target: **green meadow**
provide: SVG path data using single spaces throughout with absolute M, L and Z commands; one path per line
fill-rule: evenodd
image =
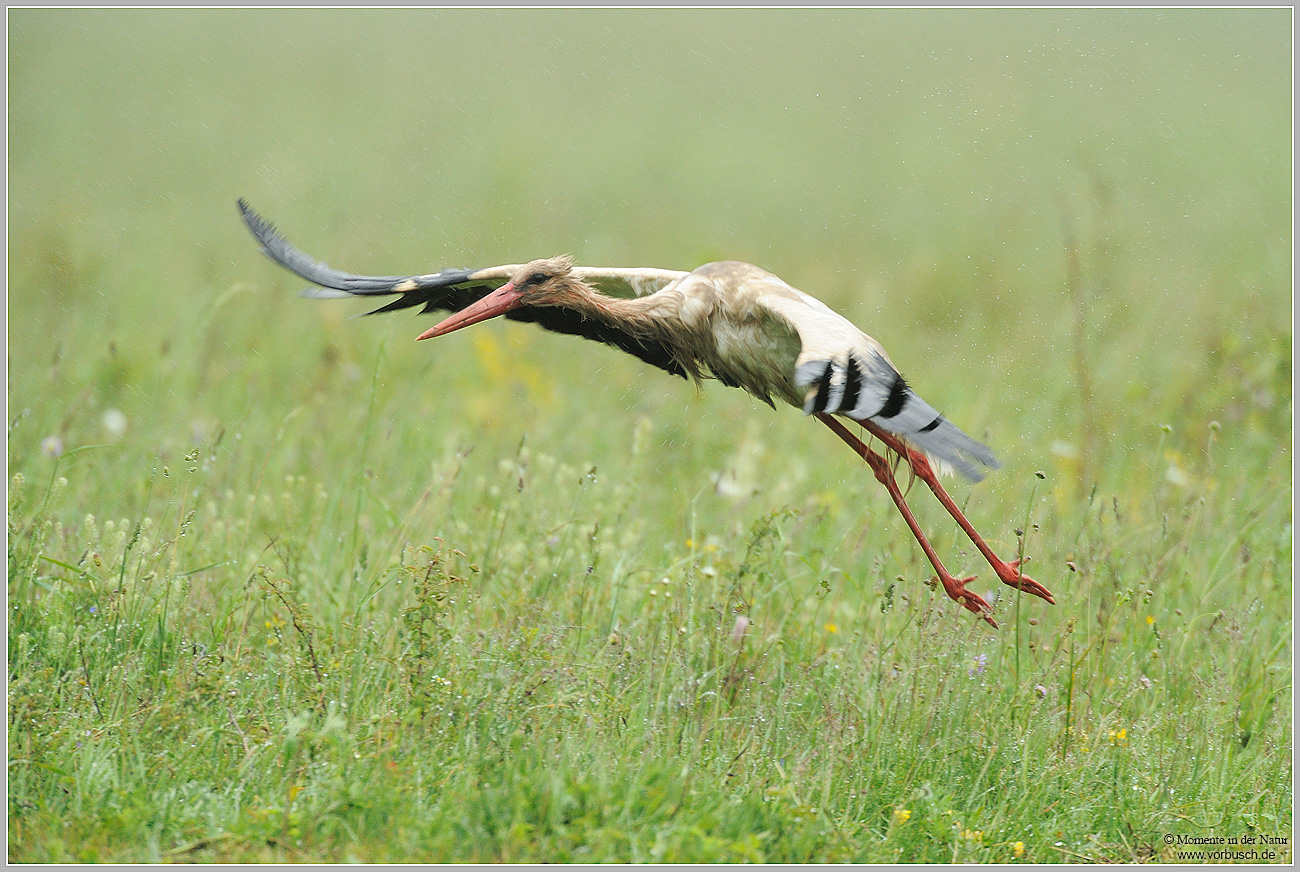
M 8 10 L 8 859 L 12 862 L 1111 862 L 1292 861 L 1292 12 L 1287 9 L 1106 11 L 164 11 Z M 698 387 L 605 346 L 500 320 L 416 344 L 431 319 L 402 313 L 357 319 L 362 302 L 300 299 L 303 283 L 262 258 L 235 210 L 241 196 L 310 254 L 353 273 L 405 274 L 572 254 L 580 264 L 688 268 L 719 258 L 752 261 L 827 302 L 879 340 L 919 394 L 999 455 L 1004 467 L 977 485 L 952 479 L 950 490 L 992 547 L 1056 593 L 1055 607 L 1002 586 L 922 484 L 907 497 L 950 569 L 996 603 L 996 631 L 930 587 L 931 568 L 869 468 L 818 423 L 709 381 Z

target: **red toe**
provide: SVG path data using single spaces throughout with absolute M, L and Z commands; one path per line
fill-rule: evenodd
M 998 561 L 994 565 L 995 572 L 1003 583 L 1027 593 L 1041 598 L 1054 605 L 1055 601 L 1051 592 L 1028 576 L 1021 573 L 1019 569 L 1022 559 L 1016 559 L 1009 562 Z
M 950 576 L 938 579 L 943 585 L 945 591 L 949 597 L 960 604 L 968 610 L 974 612 L 993 627 L 997 629 L 998 625 L 991 616 L 992 608 L 985 599 L 967 589 L 966 584 L 975 580 L 977 576 L 970 576 L 959 580 Z

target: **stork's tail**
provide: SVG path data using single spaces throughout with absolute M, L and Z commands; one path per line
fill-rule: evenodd
M 1000 465 L 992 451 L 986 446 L 970 437 L 910 389 L 906 387 L 907 400 L 901 411 L 891 417 L 876 416 L 869 419 L 884 429 L 896 434 L 922 450 L 939 464 L 941 470 L 945 466 L 960 472 L 972 481 L 983 479 L 983 471 L 972 463 L 973 461 L 989 469 L 997 469 Z
M 796 369 L 796 385 L 807 388 L 807 398 L 803 408 L 805 414 L 825 413 L 842 415 L 859 421 L 868 420 L 914 445 L 935 460 L 941 471 L 958 471 L 973 481 L 981 480 L 984 474 L 975 464 L 994 470 L 1000 465 L 990 449 L 964 433 L 912 390 L 901 376 L 883 356 L 850 354 L 845 362 L 821 360 L 807 362 Z

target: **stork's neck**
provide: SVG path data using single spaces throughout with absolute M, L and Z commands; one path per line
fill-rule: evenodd
M 677 291 L 666 289 L 642 297 L 622 298 L 603 294 L 576 278 L 569 278 L 568 292 L 557 304 L 576 312 L 585 320 L 602 326 L 604 330 L 582 331 L 591 338 L 617 345 L 636 354 L 626 343 L 609 338 L 611 331 L 632 339 L 637 346 L 659 348 L 696 380 L 711 368 L 709 361 L 711 345 L 706 327 L 682 309 L 690 307 L 686 297 Z
M 603 294 L 581 280 L 570 279 L 571 292 L 563 304 L 614 328 L 637 333 L 652 332 L 665 338 L 673 332 L 670 322 L 676 319 L 677 307 L 672 304 L 677 296 L 668 297 L 660 292 L 641 297 L 623 298 Z

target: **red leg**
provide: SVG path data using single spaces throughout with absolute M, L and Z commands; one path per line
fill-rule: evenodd
M 975 576 L 957 579 L 949 573 L 928 541 L 911 511 L 905 502 L 888 461 L 879 454 L 873 451 L 832 416 L 818 412 L 817 417 L 851 447 L 870 465 L 877 480 L 885 486 L 900 512 L 937 573 L 946 593 L 954 600 L 979 616 L 996 629 L 997 624 L 991 616 L 992 609 L 984 599 L 967 589 L 965 584 L 974 580 Z
M 1052 594 L 1044 587 L 1021 572 L 1019 568 L 1020 560 L 1005 562 L 998 558 L 974 528 L 939 482 L 938 478 L 924 453 L 907 445 L 900 438 L 869 421 L 858 422 L 891 449 L 907 459 L 914 473 L 923 480 L 938 499 L 966 533 L 976 547 L 990 564 L 1001 581 L 1010 586 L 1055 604 Z

